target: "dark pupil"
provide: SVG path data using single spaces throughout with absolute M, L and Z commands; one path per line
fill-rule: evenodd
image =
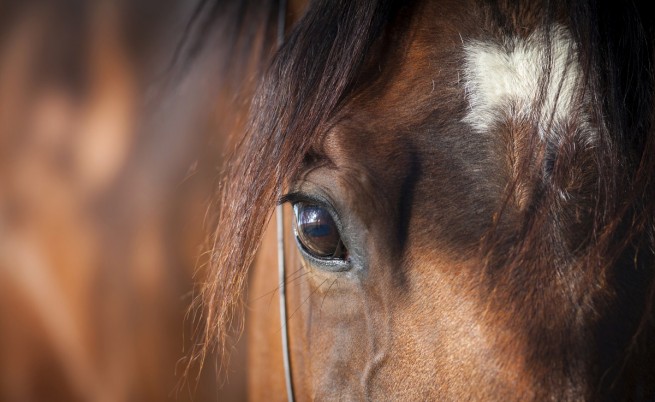
M 330 214 L 325 208 L 313 205 L 304 205 L 302 204 L 297 206 L 296 212 L 297 216 L 297 231 L 299 239 L 308 252 L 320 257 L 342 258 L 343 251 L 343 247 L 339 233 L 335 223 Z

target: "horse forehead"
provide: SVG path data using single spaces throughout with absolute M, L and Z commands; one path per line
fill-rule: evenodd
M 574 110 L 582 73 L 578 58 L 575 44 L 566 28 L 560 25 L 537 28 L 526 38 L 508 36 L 499 41 L 472 40 L 464 43 L 463 85 L 468 103 L 467 111 L 464 121 L 470 125 L 474 131 L 481 133 L 489 132 L 498 122 L 507 119 L 529 121 L 539 128 L 538 132 L 542 140 L 547 136 L 545 126 L 569 123 Z

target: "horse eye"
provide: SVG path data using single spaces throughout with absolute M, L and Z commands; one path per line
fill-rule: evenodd
M 301 203 L 295 203 L 294 209 L 296 220 L 296 234 L 300 243 L 309 254 L 317 258 L 324 259 L 345 259 L 346 255 L 346 250 L 344 246 L 338 229 L 329 211 L 321 206 Z

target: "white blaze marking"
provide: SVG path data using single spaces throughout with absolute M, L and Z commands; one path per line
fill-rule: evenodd
M 496 122 L 511 118 L 527 119 L 537 125 L 542 139 L 551 123 L 555 125 L 567 122 L 575 109 L 580 79 L 582 75 L 574 43 L 566 29 L 556 25 L 550 32 L 550 49 L 548 48 L 547 31 L 539 30 L 533 33 L 527 38 L 511 38 L 501 44 L 490 42 L 472 41 L 464 45 L 465 55 L 464 77 L 465 81 L 464 87 L 469 104 L 469 109 L 464 120 L 479 132 L 488 132 Z M 545 98 L 538 99 L 539 94 L 544 95 L 540 89 L 547 79 Z M 541 112 L 535 115 L 534 110 L 541 100 Z M 549 50 L 551 74 L 547 77 Z

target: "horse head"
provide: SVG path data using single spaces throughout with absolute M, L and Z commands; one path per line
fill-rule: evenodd
M 485 2 L 316 2 L 309 5 L 303 16 L 290 30 L 252 102 L 250 127 L 227 182 L 221 219 L 215 242 L 215 275 L 204 292 L 209 306 L 208 337 L 216 338 L 245 279 L 245 269 L 254 260 L 253 298 L 277 285 L 270 253 L 275 238 L 264 234 L 275 202 L 285 203 L 286 286 L 292 384 L 298 399 L 447 400 L 556 400 L 653 398 L 655 388 L 652 307 L 654 299 L 653 260 L 654 163 L 652 29 L 636 9 L 553 2 L 506 3 Z M 256 395 L 283 389 L 278 319 L 264 308 L 253 308 L 250 318 L 252 386 Z M 263 237 L 264 243 L 256 260 L 254 252 Z

